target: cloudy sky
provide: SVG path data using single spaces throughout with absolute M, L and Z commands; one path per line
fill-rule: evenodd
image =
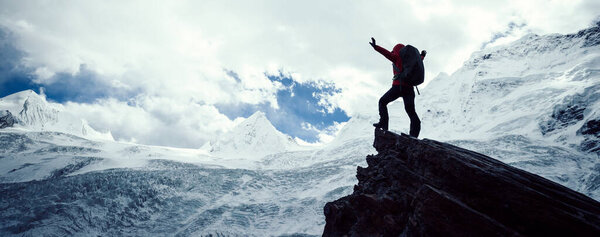
M 590 26 L 598 17 L 600 2 L 595 0 L 514 0 L 500 1 L 456 0 L 308 1 L 230 1 L 226 0 L 174 1 L 18 1 L 0 0 L 0 97 L 26 89 L 38 91 L 43 87 L 48 99 L 65 105 L 67 109 L 80 115 L 99 131 L 111 131 L 116 139 L 149 144 L 182 147 L 197 147 L 230 129 L 243 118 L 262 110 L 279 130 L 308 142 L 326 142 L 341 124 L 356 115 L 376 115 L 377 99 L 391 86 L 391 64 L 368 45 L 370 37 L 375 37 L 379 45 L 390 49 L 397 43 L 409 44 L 428 51 L 426 61 L 426 83 L 442 72 L 451 74 L 475 51 L 514 40 L 526 34 L 571 33 Z

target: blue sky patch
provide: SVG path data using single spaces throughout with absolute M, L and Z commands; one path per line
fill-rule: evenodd
M 32 82 L 32 73 L 31 69 L 20 66 L 20 62 L 24 55 L 25 54 L 13 46 L 11 42 L 11 37 L 7 32 L 0 29 L 0 98 L 10 94 L 28 89 L 35 89 L 36 91 L 40 88 Z
M 134 96 L 138 91 L 120 90 L 115 88 L 84 64 L 80 65 L 79 71 L 75 74 L 61 72 L 57 73 L 46 83 L 41 84 L 34 82 L 34 69 L 23 66 L 21 62 L 25 56 L 25 53 L 16 48 L 12 43 L 14 41 L 9 33 L 0 29 L 0 98 L 24 90 L 30 89 L 40 93 L 40 88 L 43 87 L 48 100 L 55 101 L 61 103 L 69 101 L 84 103 L 91 103 L 97 99 L 110 97 L 125 100 Z
M 47 98 L 61 103 L 69 101 L 84 103 L 91 103 L 98 99 L 105 98 L 115 98 L 121 100 L 127 100 L 127 99 L 135 96 L 137 92 L 133 91 L 116 89 L 106 81 L 99 77 L 97 73 L 91 70 L 83 63 L 76 74 L 64 73 L 57 73 L 51 83 L 43 85 L 45 89 Z
M 348 115 L 339 108 L 329 109 L 324 105 L 320 105 L 319 102 L 323 96 L 339 93 L 342 91 L 335 87 L 333 83 L 319 82 L 309 82 L 299 83 L 292 78 L 282 74 L 277 75 L 266 75 L 270 80 L 279 82 L 283 85 L 283 89 L 279 90 L 276 95 L 279 108 L 275 109 L 267 102 L 255 105 L 243 103 L 237 104 L 220 104 L 216 105 L 220 112 L 232 119 L 239 117 L 247 117 L 257 111 L 262 111 L 278 130 L 289 135 L 300 138 L 309 142 L 314 142 L 318 141 L 318 131 L 304 129 L 301 123 L 308 123 L 320 130 L 324 129 L 334 124 L 334 122 L 345 122 L 349 120 Z

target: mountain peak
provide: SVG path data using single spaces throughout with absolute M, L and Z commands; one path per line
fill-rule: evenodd
M 260 111 L 256 111 L 256 112 L 252 114 L 252 115 L 247 118 L 249 119 L 267 119 L 266 114 L 264 112 Z
M 268 119 L 263 111 L 257 111 L 236 126 L 229 132 L 220 136 L 216 141 L 211 142 L 209 151 L 216 155 L 231 158 L 260 158 L 266 155 L 285 151 L 293 148 L 297 146 L 296 142 L 290 137 L 277 130 Z
M 248 139 L 254 139 L 257 135 L 261 134 L 265 136 L 278 136 L 279 134 L 283 135 L 274 127 L 270 121 L 263 112 L 257 111 L 232 129 L 229 134 L 244 135 L 248 141 Z
M 30 89 L 18 92 L 6 96 L 2 98 L 0 98 L 0 101 L 12 102 L 16 102 L 21 104 L 25 102 L 27 99 L 32 98 L 35 100 L 44 100 L 45 102 L 45 98 L 34 91 Z
M 438 76 L 431 81 L 423 91 L 433 96 L 423 97 L 420 101 L 424 119 L 429 120 L 432 127 L 437 129 L 423 129 L 424 135 L 432 137 L 459 139 L 469 139 L 464 135 L 477 133 L 481 136 L 493 137 L 498 135 L 515 134 L 537 139 L 546 133 L 539 129 L 559 115 L 552 112 L 573 104 L 573 98 L 581 94 L 585 97 L 589 97 L 588 106 L 577 105 L 587 109 L 584 120 L 597 120 L 597 96 L 589 96 L 597 93 L 598 76 L 596 72 L 600 64 L 600 27 L 592 27 L 570 34 L 527 35 L 518 40 L 508 44 L 492 47 L 473 53 L 468 61 L 450 76 Z M 556 137 L 558 143 L 569 143 L 578 147 L 582 139 L 575 137 L 576 128 L 562 130 Z M 584 123 L 573 120 L 570 124 L 581 127 Z
M 262 128 L 269 128 L 275 129 L 275 128 L 267 117 L 265 113 L 261 111 L 258 111 L 253 114 L 240 123 L 236 128 L 245 127 L 249 127 L 251 126 L 255 128 L 258 126 Z
M 45 98 L 40 96 L 36 93 L 32 91 L 24 93 L 28 96 L 24 100 L 22 109 L 19 113 L 19 117 L 22 122 L 26 125 L 32 126 L 43 127 L 49 124 L 53 124 L 58 123 L 59 109 L 55 108 L 46 102 Z
M 465 62 L 464 67 L 468 69 L 473 69 L 477 68 L 481 71 L 493 68 L 492 66 L 502 62 L 503 66 L 495 69 L 501 72 L 512 72 L 515 68 L 523 72 L 528 71 L 542 71 L 555 68 L 561 71 L 568 69 L 574 65 L 567 63 L 565 67 L 557 67 L 564 64 L 565 59 L 570 62 L 574 58 L 579 57 L 591 48 L 600 44 L 600 26 L 595 26 L 570 34 L 558 34 L 538 35 L 530 33 L 511 43 L 491 47 L 475 52 L 471 55 L 470 59 Z M 508 68 L 512 70 L 505 70 Z
M 4 111 L 8 111 L 11 115 L 14 121 L 11 125 L 17 126 L 21 126 L 27 129 L 34 130 L 52 131 L 61 132 L 94 139 L 113 140 L 111 133 L 101 133 L 95 130 L 91 127 L 81 118 L 69 111 L 65 111 L 64 107 L 60 104 L 48 102 L 43 93 L 41 95 L 32 90 L 25 90 L 0 98 L 0 110 Z

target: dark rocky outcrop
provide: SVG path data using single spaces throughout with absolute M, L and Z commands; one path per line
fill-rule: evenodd
M 556 107 L 549 120 L 540 123 L 540 129 L 543 135 L 545 135 L 556 130 L 559 130 L 575 124 L 580 121 L 584 119 L 584 112 L 586 109 L 586 103 L 578 101 L 573 102 L 565 105 L 561 104 Z
M 17 121 L 17 119 L 7 110 L 3 111 L 0 111 L 0 129 L 8 127 L 12 127 Z
M 542 135 L 549 136 L 572 129 L 571 126 L 580 126 L 576 133 L 579 136 L 583 137 L 580 143 L 574 145 L 578 146 L 581 151 L 588 152 L 592 152 L 600 155 L 600 116 L 593 112 L 596 104 L 600 101 L 600 85 L 596 85 L 585 88 L 581 93 L 565 97 L 562 102 L 554 106 L 553 112 L 550 116 L 541 118 L 539 126 Z
M 576 132 L 578 135 L 582 135 L 584 138 L 580 145 L 580 149 L 584 151 L 590 152 L 594 152 L 600 155 L 600 118 L 596 119 L 592 119 L 585 122 L 583 126 Z
M 374 145 L 379 154 L 367 156 L 368 168 L 357 167 L 358 184 L 351 195 L 326 204 L 323 210 L 327 220 L 323 236 L 542 236 L 600 236 L 600 203 L 584 195 L 541 177 L 510 166 L 484 155 L 444 143 L 426 139 L 420 140 L 404 135 L 398 135 L 390 132 L 376 131 Z

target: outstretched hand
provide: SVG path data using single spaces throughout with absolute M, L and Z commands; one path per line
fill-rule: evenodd
M 372 36 L 371 39 L 372 41 L 368 43 L 373 47 L 377 46 L 376 45 L 376 41 Z

